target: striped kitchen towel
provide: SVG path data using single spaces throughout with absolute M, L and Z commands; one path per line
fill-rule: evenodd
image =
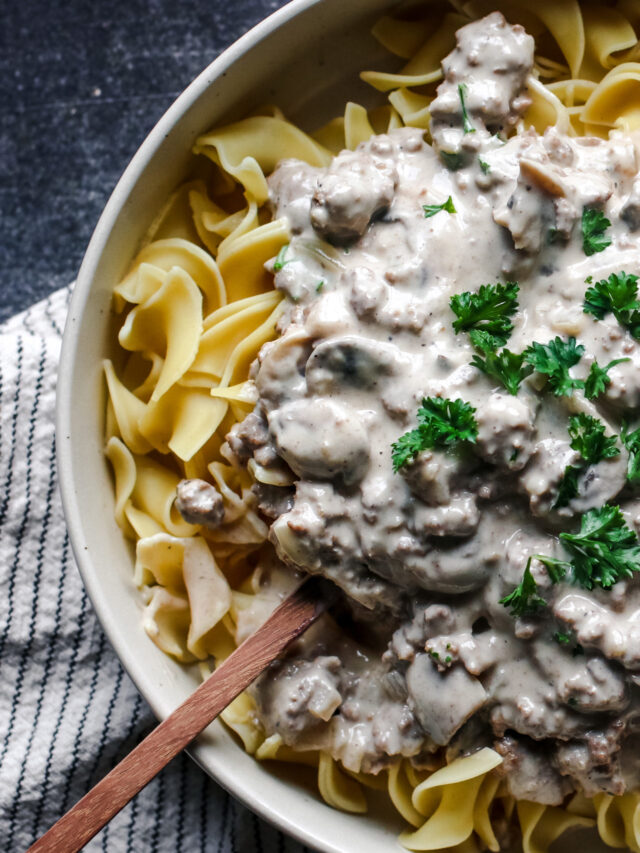
M 152 714 L 119 663 L 97 621 L 74 563 L 58 494 L 55 459 L 54 409 L 57 363 L 70 290 L 66 288 L 0 326 L 0 850 L 5 853 L 23 851 L 139 741 L 155 723 Z M 196 851 L 298 853 L 306 849 L 255 817 L 234 800 L 183 754 L 176 759 L 85 848 L 90 851 L 191 853 Z

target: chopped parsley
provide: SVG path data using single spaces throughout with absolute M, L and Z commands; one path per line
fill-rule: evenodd
M 511 317 L 518 309 L 518 297 L 519 285 L 515 282 L 502 283 L 482 285 L 477 292 L 465 292 L 453 295 L 450 300 L 450 306 L 457 318 L 452 325 L 456 333 L 473 330 L 491 335 L 495 343 L 492 349 L 505 345 L 513 328 Z M 477 338 L 472 342 L 477 346 Z
M 574 634 L 557 631 L 553 634 L 553 638 L 559 645 L 571 645 L 574 641 Z M 571 650 L 572 656 L 575 657 L 581 654 L 584 654 L 584 650 L 582 646 L 576 643 Z M 576 703 L 574 699 L 569 699 L 569 704 L 572 705 Z
M 282 246 L 277 255 L 273 265 L 273 271 L 278 272 L 292 259 L 286 259 L 286 253 L 289 247 L 289 243 Z
M 498 381 L 511 395 L 516 396 L 521 383 L 533 370 L 532 366 L 524 363 L 524 353 L 516 354 L 505 348 L 499 352 L 489 345 L 487 340 L 490 336 L 479 337 L 483 333 L 471 333 L 471 337 L 475 346 L 482 351 L 482 355 L 474 354 L 471 363 L 488 376 Z
M 611 240 L 605 236 L 605 231 L 611 224 L 602 211 L 594 208 L 584 207 L 581 222 L 584 253 L 589 256 L 602 251 L 611 244 Z
M 458 86 L 458 94 L 460 99 L 464 134 L 473 133 L 477 131 L 473 126 L 469 118 L 469 117 L 465 102 L 465 98 L 467 91 L 467 85 L 461 82 Z
M 445 398 L 431 397 L 422 399 L 422 405 L 418 410 L 418 427 L 402 435 L 392 446 L 392 460 L 394 472 L 413 461 L 420 452 L 427 449 L 450 446 L 463 442 L 476 442 L 478 429 L 474 416 L 475 408 L 461 399 L 450 400 Z
M 324 280 L 320 280 L 317 285 L 315 289 L 317 293 L 321 292 L 325 284 Z
M 510 593 L 501 599 L 499 603 L 506 607 L 510 608 L 511 616 L 518 617 L 535 614 L 537 611 L 546 606 L 546 601 L 537 592 L 537 584 L 531 573 L 530 568 L 531 558 L 529 558 L 524 572 L 522 582 Z
M 478 158 L 478 162 L 480 167 L 482 171 L 485 175 L 489 173 L 491 169 L 490 164 L 485 161 L 481 158 Z
M 595 417 L 584 413 L 579 413 L 570 417 L 568 431 L 572 439 L 571 448 L 577 451 L 588 465 L 596 464 L 601 461 L 619 455 L 620 450 L 616 445 L 617 435 L 605 436 L 605 425 Z
M 457 212 L 451 196 L 449 196 L 447 200 L 441 204 L 423 205 L 424 217 L 429 218 L 441 211 L 444 211 L 450 214 L 454 214 Z
M 569 465 L 566 466 L 561 480 L 559 484 L 556 499 L 552 506 L 553 509 L 559 509 L 568 506 L 571 501 L 578 496 L 579 491 L 578 480 L 583 471 L 583 467 Z
M 439 155 L 444 165 L 451 171 L 458 171 L 464 164 L 464 155 L 459 152 L 450 152 L 440 151 Z
M 614 359 L 603 368 L 595 361 L 591 364 L 590 370 L 584 385 L 585 396 L 589 399 L 595 399 L 605 392 L 606 388 L 610 383 L 611 379 L 608 374 L 609 370 L 618 364 L 629 361 L 629 358 Z
M 547 376 L 549 385 L 556 396 L 569 396 L 575 389 L 584 387 L 584 382 L 570 376 L 569 369 L 579 362 L 584 352 L 584 346 L 576 344 L 576 340 L 573 336 L 564 341 L 558 336 L 547 344 L 533 342 L 524 352 L 525 360 L 538 372 Z
M 627 479 L 630 484 L 636 486 L 640 483 L 640 426 L 630 433 L 627 422 L 622 422 L 620 438 L 628 452 L 629 456 L 627 468 Z
M 632 577 L 634 572 L 640 571 L 640 543 L 636 535 L 626 524 L 619 507 L 606 504 L 601 508 L 589 510 L 582 515 L 580 532 L 572 534 L 564 532 L 560 533 L 560 538 L 572 557 L 570 564 L 574 583 L 588 590 L 598 586 L 604 589 L 609 589 L 620 580 L 626 577 Z M 552 561 L 567 566 L 563 561 Z
M 564 473 L 553 508 L 557 509 L 568 505 L 570 501 L 578 495 L 578 481 L 579 477 L 587 466 L 594 465 L 603 460 L 619 455 L 620 450 L 616 443 L 617 435 L 605 436 L 605 425 L 596 418 L 584 413 L 570 416 L 568 431 L 572 439 L 570 447 L 579 453 L 582 459 L 582 464 L 576 466 L 570 465 L 566 467 Z
M 612 273 L 607 279 L 600 280 L 594 284 L 587 280 L 592 285 L 586 290 L 583 305 L 584 313 L 591 314 L 601 321 L 609 313 L 613 313 L 618 323 L 628 329 L 634 338 L 640 339 L 640 301 L 638 301 L 638 276 L 621 271 L 620 273 Z

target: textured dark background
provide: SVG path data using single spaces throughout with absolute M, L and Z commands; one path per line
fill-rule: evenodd
M 0 321 L 74 279 L 84 251 L 100 213 L 119 176 L 151 128 L 185 86 L 232 41 L 283 4 L 285 0 L 1 0 L 0 5 Z

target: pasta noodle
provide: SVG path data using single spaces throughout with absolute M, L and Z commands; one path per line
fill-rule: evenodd
M 143 625 L 153 642 L 182 663 L 199 661 L 206 676 L 209 660 L 223 660 L 242 637 L 247 614 L 253 606 L 268 529 L 257 510 L 251 490 L 253 480 L 279 486 L 292 484 L 291 473 L 264 468 L 252 458 L 247 473 L 227 464 L 223 448 L 225 433 L 251 410 L 258 397 L 249 369 L 264 343 L 275 339 L 283 305 L 267 263 L 289 242 L 287 220 L 269 218 L 267 176 L 281 159 L 296 158 L 315 166 L 326 166 L 341 148 L 353 149 L 373 135 L 407 124 L 428 131 L 431 102 L 442 76 L 441 59 L 453 48 L 458 27 L 497 8 L 511 21 L 523 23 L 536 38 L 538 51 L 528 89 L 533 102 L 517 132 L 555 125 L 566 134 L 606 136 L 612 128 L 631 131 L 640 127 L 640 4 L 632 0 L 580 6 L 577 1 L 452 0 L 450 7 L 435 3 L 409 4 L 380 19 L 372 34 L 402 62 L 397 72 L 362 71 L 361 77 L 389 101 L 372 112 L 348 102 L 343 115 L 309 135 L 272 108 L 199 137 L 193 149 L 199 164 L 194 177 L 174 193 L 156 219 L 124 279 L 114 289 L 114 308 L 121 316 L 119 340 L 123 356 L 123 369 L 104 361 L 107 388 L 106 453 L 115 474 L 115 519 L 125 535 L 136 542 L 135 582 L 144 599 Z M 319 793 L 330 806 L 358 814 L 367 811 L 365 788 L 385 789 L 393 805 L 413 830 L 403 833 L 400 840 L 410 850 L 499 851 L 503 830 L 517 815 L 525 853 L 543 853 L 567 828 L 595 826 L 606 845 L 640 852 L 640 794 L 598 795 L 591 801 L 577 794 L 566 808 L 548 807 L 506 796 L 499 777 L 500 754 L 487 748 L 434 770 L 419 770 L 403 757 L 375 777 L 347 771 L 325 751 L 295 752 L 277 734 L 265 737 L 251 696 L 243 693 L 220 716 L 258 759 L 303 763 L 316 768 Z M 207 531 L 184 521 L 173 503 L 181 477 L 203 477 L 216 485 L 225 505 L 224 525 Z

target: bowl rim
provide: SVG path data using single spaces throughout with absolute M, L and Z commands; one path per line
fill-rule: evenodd
M 80 319 L 85 313 L 96 271 L 112 230 L 125 205 L 130 193 L 167 135 L 199 97 L 239 59 L 284 24 L 302 12 L 320 4 L 324 0 L 291 0 L 251 28 L 225 49 L 203 69 L 170 105 L 141 143 L 114 187 L 93 231 L 75 281 L 65 324 L 57 376 L 55 429 L 56 433 L 56 460 L 62 505 L 72 550 L 82 581 L 101 626 L 124 669 L 159 721 L 166 716 L 159 708 L 160 701 L 138 677 L 129 646 L 109 619 L 97 574 L 93 569 L 90 552 L 81 545 L 83 538 L 82 510 L 74 490 L 72 442 L 67 439 L 72 431 L 73 368 L 80 338 Z M 198 746 L 196 742 L 186 751 L 192 760 L 218 784 L 257 815 L 289 836 L 313 849 L 330 853 L 339 853 L 339 848 L 292 820 L 283 813 L 272 811 L 267 801 L 255 794 L 238 773 L 219 760 L 213 771 L 198 757 Z

